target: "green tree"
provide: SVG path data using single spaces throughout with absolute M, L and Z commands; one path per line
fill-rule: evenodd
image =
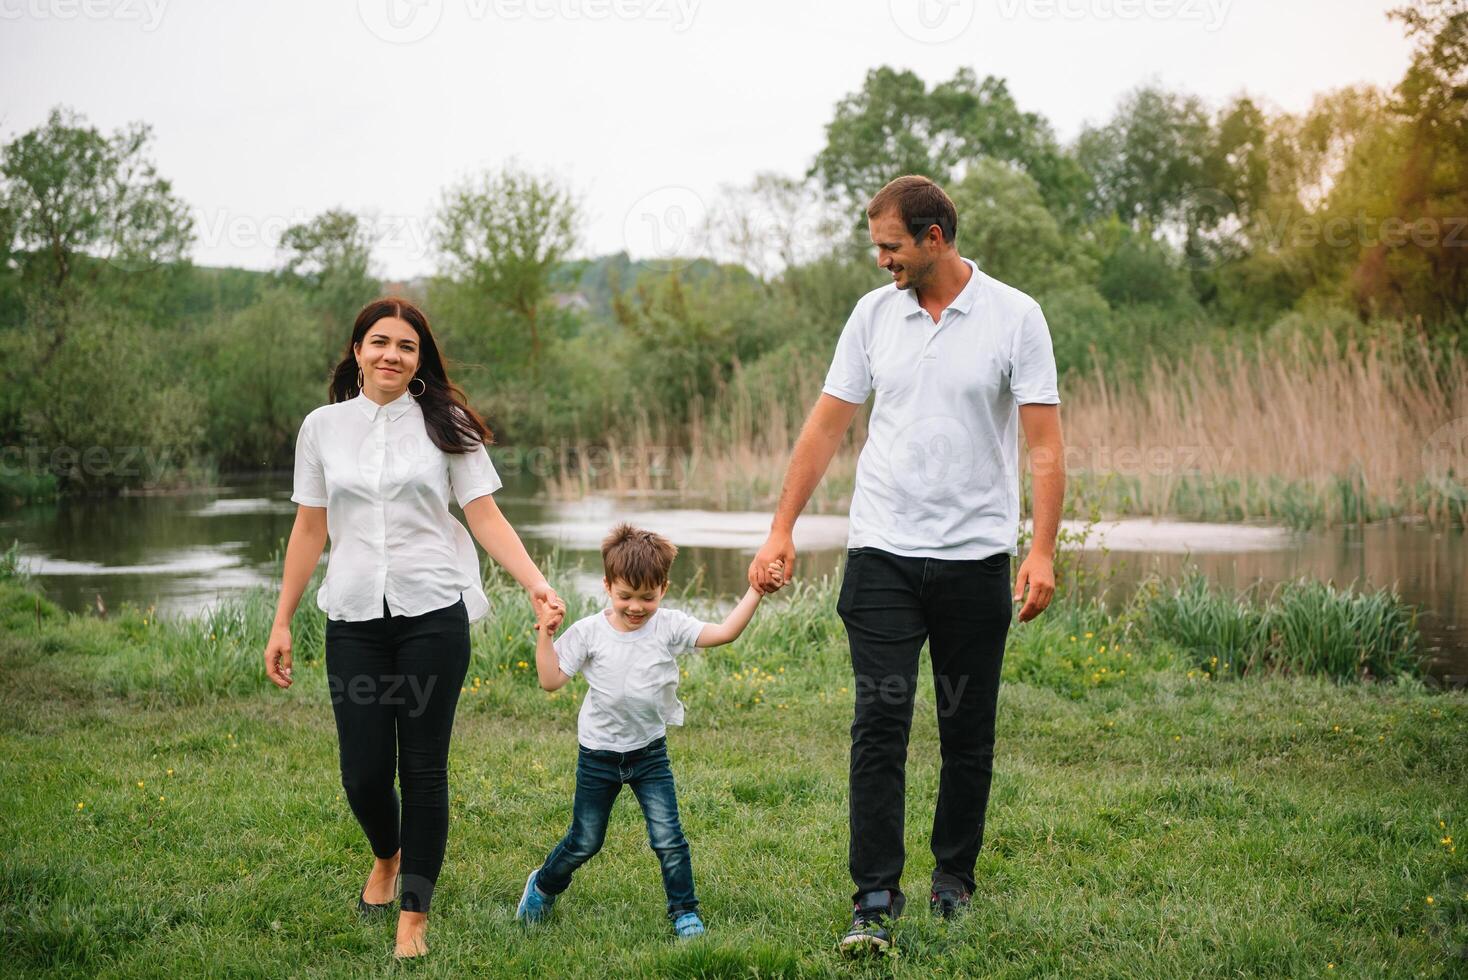
M 29 367 L 15 381 L 24 405 L 24 443 L 41 448 L 64 491 L 111 490 L 160 482 L 194 463 L 202 428 L 204 397 L 186 382 L 161 370 L 150 330 L 134 322 L 127 312 L 83 297 L 73 303 L 42 308 L 37 318 L 66 318 L 66 324 L 42 324 L 43 329 L 22 331 L 16 339 L 16 360 Z M 64 335 L 69 339 L 46 358 L 38 357 L 49 336 Z
M 465 181 L 445 192 L 435 218 L 434 241 L 445 262 L 447 275 L 477 293 L 482 299 L 507 311 L 529 339 L 529 361 L 533 375 L 541 370 L 546 320 L 558 321 L 549 310 L 554 304 L 552 281 L 559 265 L 576 246 L 582 211 L 574 195 L 552 178 L 541 178 L 512 166 Z
M 55 293 L 64 293 L 82 265 L 94 281 L 104 265 L 86 259 L 97 259 L 125 272 L 145 271 L 182 259 L 192 240 L 192 218 L 147 155 L 152 131 L 144 124 L 132 124 L 106 137 L 70 110 L 55 108 L 44 125 L 13 140 L 0 151 L 0 175 L 4 175 L 3 196 L 12 229 L 12 241 L 23 254 L 27 271 Z
M 974 259 L 987 273 L 1035 295 L 1081 282 L 1094 271 L 1079 250 L 1073 249 L 1059 224 L 1046 207 L 1036 181 L 1027 173 L 997 160 L 982 158 L 971 164 L 962 180 L 949 189 L 959 216 L 957 239 L 961 253 Z
M 328 374 L 317 359 L 289 355 L 319 342 L 319 315 L 300 292 L 277 287 L 265 293 L 255 304 L 211 326 L 204 337 L 201 363 L 207 365 L 198 382 L 208 396 L 207 443 L 221 467 L 255 469 L 286 465 L 291 461 L 294 438 L 304 415 L 324 401 Z
M 1207 167 L 1212 136 L 1209 115 L 1199 99 L 1145 86 L 1124 97 L 1112 119 L 1105 126 L 1085 128 L 1076 142 L 1076 157 L 1090 177 L 1090 211 L 1097 216 L 1114 215 L 1132 227 L 1189 224 L 1189 212 L 1199 189 L 1207 186 Z
M 356 214 L 333 208 L 305 222 L 288 227 L 280 236 L 279 246 L 286 256 L 279 273 L 282 281 L 306 297 L 319 323 L 318 344 L 328 368 L 339 359 L 357 312 L 380 291 L 380 283 L 371 273 L 372 231 Z
M 945 184 L 961 176 L 966 166 L 984 157 L 1012 163 L 1032 176 L 1051 209 L 1069 218 L 1069 205 L 1084 193 L 1085 175 L 1059 145 L 1048 122 L 1038 114 L 1020 110 L 1003 80 L 990 76 L 980 81 L 969 68 L 960 68 L 953 78 L 929 89 L 915 73 L 883 67 L 869 71 L 860 90 L 842 98 L 826 128 L 826 142 L 810 171 L 829 190 L 849 203 L 862 203 L 890 180 L 905 173 L 919 173 Z

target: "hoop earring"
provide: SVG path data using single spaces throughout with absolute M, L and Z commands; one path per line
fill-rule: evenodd
M 426 383 L 423 379 L 415 377 L 416 378 L 411 379 L 407 387 L 410 394 L 411 394 L 415 397 L 421 397 L 426 391 Z M 418 381 L 422 387 L 417 393 L 412 392 L 411 385 L 413 381 Z
M 364 375 L 360 366 L 357 375 L 357 381 L 359 390 L 363 389 L 364 385 Z

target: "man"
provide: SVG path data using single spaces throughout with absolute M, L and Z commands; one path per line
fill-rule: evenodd
M 826 382 L 792 452 L 768 539 L 749 568 L 750 583 L 766 593 L 777 587 L 764 570 L 783 559 L 787 582 L 795 557 L 791 530 L 860 406 L 873 391 L 876 396 L 850 510 L 849 550 L 837 607 L 847 631 L 855 677 L 850 774 L 850 871 L 855 885 L 853 921 L 840 946 L 847 953 L 885 949 L 891 943 L 890 924 L 903 908 L 905 766 L 920 649 L 930 643 L 943 763 L 931 841 L 935 861 L 929 908 L 946 919 L 969 904 L 991 783 L 995 716 L 1005 638 L 1012 618 L 1009 570 L 1019 527 L 1018 424 L 1024 427 L 1034 481 L 1034 535 L 1012 589 L 1022 623 L 1044 611 L 1054 594 L 1053 558 L 1064 488 L 1056 371 L 1047 324 L 1033 298 L 986 275 L 956 250 L 957 211 L 945 192 L 926 177 L 906 175 L 887 184 L 867 205 L 868 225 L 878 264 L 893 280 L 860 299 L 841 334 Z

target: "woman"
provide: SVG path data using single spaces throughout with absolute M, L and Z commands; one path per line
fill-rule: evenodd
M 399 881 L 402 889 L 395 956 L 422 956 L 431 895 L 443 860 L 448 826 L 447 759 L 454 713 L 470 656 L 469 624 L 489 611 L 473 540 L 448 509 L 451 492 L 479 544 L 526 588 L 534 605 L 557 598 L 490 495 L 502 485 L 484 448 L 493 436 L 448 376 L 424 313 L 406 300 L 390 297 L 371 302 L 358 314 L 347 349 L 330 383 L 330 403 L 309 413 L 296 442 L 293 501 L 300 505 L 285 556 L 282 590 L 265 655 L 267 676 L 282 689 L 291 686 L 291 620 L 329 535 L 332 544 L 327 571 L 316 601 L 327 613 L 325 661 L 339 741 L 342 785 L 377 859 L 357 903 L 363 915 L 389 910 Z M 394 782 L 395 768 L 402 792 L 401 817 Z

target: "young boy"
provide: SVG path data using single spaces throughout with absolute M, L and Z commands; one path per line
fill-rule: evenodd
M 517 919 L 527 924 L 543 921 L 577 869 L 601 850 L 613 802 L 624 784 L 630 787 L 644 813 L 651 845 L 660 860 L 669 916 L 678 938 L 691 938 L 705 933 L 695 896 L 689 847 L 682 831 L 665 739 L 666 725 L 682 725 L 685 709 L 676 696 L 680 673 L 677 656 L 699 648 L 732 643 L 747 626 L 762 596 L 752 587 L 721 625 L 707 624 L 677 610 L 660 608 L 677 548 L 663 536 L 620 523 L 601 545 L 609 608 L 573 623 L 554 644 L 551 638 L 566 614 L 560 602 L 537 608 L 536 665 L 541 686 L 549 692 L 560 688 L 580 671 L 590 685 L 578 719 L 579 750 L 572 821 L 565 836 L 529 876 L 516 911 Z M 778 582 L 783 576 L 778 561 L 769 569 Z

